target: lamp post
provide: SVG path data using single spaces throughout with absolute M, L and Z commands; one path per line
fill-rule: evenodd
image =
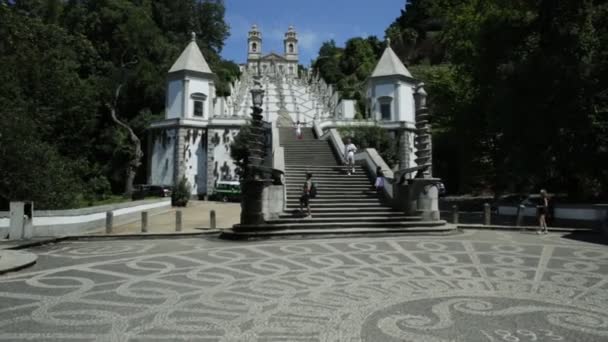
M 265 133 L 262 120 L 262 110 L 264 92 L 260 80 L 261 76 L 254 76 L 254 85 L 251 90 L 253 106 L 251 115 L 252 119 L 251 124 L 251 138 L 249 144 L 249 153 L 247 169 L 247 173 L 243 185 L 243 198 L 241 204 L 242 209 L 241 214 L 241 225 L 258 225 L 264 223 L 262 199 L 262 194 L 265 185 L 268 181 L 264 179 L 264 175 L 261 169 L 265 144 Z
M 253 106 L 251 107 L 252 111 L 251 115 L 252 119 L 251 125 L 252 127 L 251 134 L 252 132 L 252 138 L 250 144 L 249 167 L 253 177 L 256 178 L 260 175 L 255 169 L 262 165 L 263 150 L 265 145 L 265 140 L 264 135 L 265 133 L 262 122 L 263 116 L 262 117 L 263 108 L 262 110 L 264 91 L 259 80 L 259 76 L 254 76 L 254 85 L 251 90 Z

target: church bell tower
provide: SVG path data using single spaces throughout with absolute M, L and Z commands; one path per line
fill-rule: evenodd
M 248 35 L 248 60 L 259 60 L 262 55 L 262 37 L 261 33 L 258 28 L 257 25 L 253 25 Z
M 298 56 L 298 44 L 297 35 L 295 30 L 293 26 L 289 26 L 288 30 L 285 34 L 284 43 L 284 55 L 288 61 L 294 61 L 297 63 L 299 59 Z

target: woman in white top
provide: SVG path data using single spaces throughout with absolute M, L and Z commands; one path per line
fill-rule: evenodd
M 356 146 L 352 143 L 350 138 L 348 138 L 347 141 L 344 154 L 346 159 L 347 169 L 347 174 L 351 176 L 351 171 L 354 175 L 355 171 L 354 163 L 355 161 L 354 154 L 355 154 L 357 150 Z
M 301 126 L 302 126 L 300 122 L 298 121 L 297 120 L 296 127 L 296 136 L 298 140 L 301 140 L 302 138 L 302 133 Z

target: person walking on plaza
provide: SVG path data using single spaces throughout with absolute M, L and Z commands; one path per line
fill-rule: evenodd
M 549 202 L 548 195 L 545 189 L 540 190 L 540 199 L 541 201 L 538 207 L 539 229 L 536 234 L 543 234 L 541 233 L 547 234 L 548 230 L 546 220 L 547 222 L 547 216 L 549 213 Z
M 316 190 L 313 183 L 312 178 L 312 173 L 308 172 L 306 174 L 306 180 L 303 186 L 303 190 L 300 199 L 300 212 L 304 213 L 303 207 L 305 206 L 307 210 L 307 217 L 312 217 L 311 212 L 310 203 L 310 199 L 316 197 Z
M 302 125 L 299 120 L 298 122 L 297 120 L 296 127 L 296 138 L 299 140 L 303 139 L 302 138 Z
M 354 168 L 355 160 L 355 156 L 354 156 L 357 150 L 357 148 L 352 142 L 350 138 L 348 138 L 346 142 L 347 142 L 345 149 L 344 155 L 346 159 L 347 169 L 347 174 L 351 176 L 351 171 L 354 175 L 355 171 L 355 166 Z

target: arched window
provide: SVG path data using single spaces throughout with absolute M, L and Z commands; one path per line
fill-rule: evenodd
M 392 97 L 387 96 L 383 96 L 378 98 L 378 103 L 380 107 L 381 119 L 384 120 L 389 120 L 389 122 L 392 118 Z
M 289 53 L 293 53 L 294 51 L 294 47 L 293 43 L 291 43 L 288 45 L 289 51 Z
M 194 102 L 193 111 L 193 117 L 204 117 L 204 103 L 208 96 L 202 93 L 194 93 L 190 95 Z
M 253 52 L 257 52 L 257 45 L 254 41 L 251 46 L 252 53 Z

